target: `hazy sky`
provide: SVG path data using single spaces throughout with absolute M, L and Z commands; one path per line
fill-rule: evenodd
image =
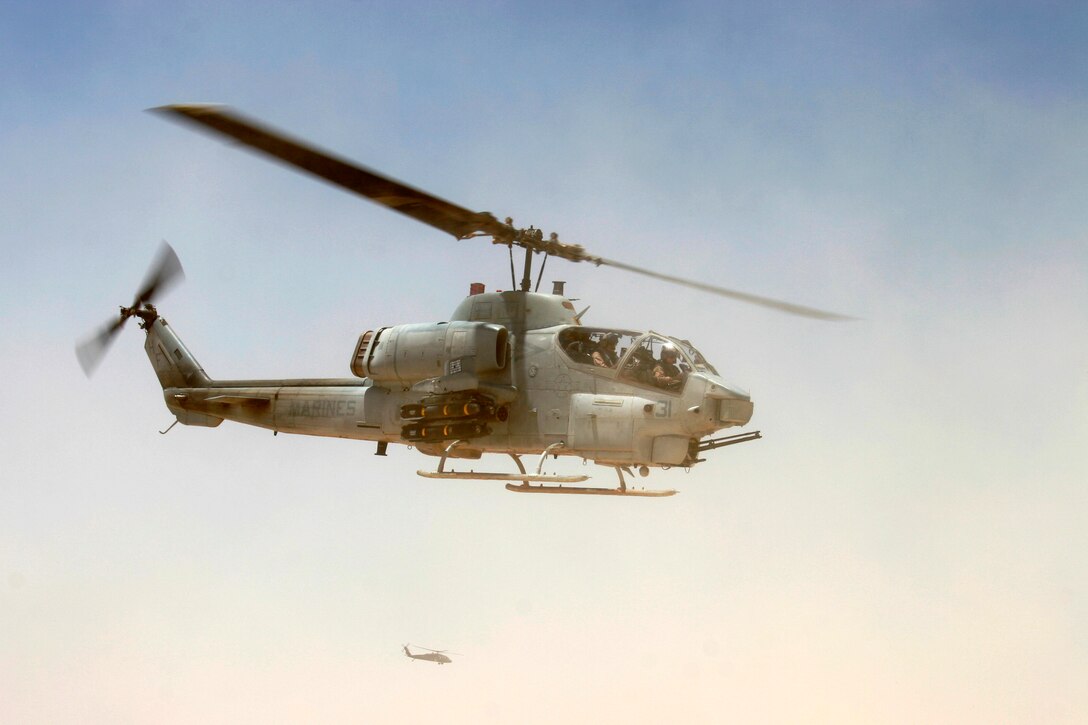
M 756 3 L 152 3 L 0 3 L 0 358 L 7 388 L 0 432 L 0 720 L 7 722 L 1082 722 L 1088 719 L 1088 82 L 1088 10 L 1076 3 Z M 156 433 L 172 422 L 133 324 L 90 382 L 81 375 L 72 346 L 131 298 L 162 238 L 174 245 L 189 276 L 159 307 L 213 377 L 343 377 L 358 333 L 383 325 L 446 319 L 473 281 L 509 288 L 508 260 L 484 241 L 453 242 L 444 234 L 142 111 L 184 101 L 221 102 L 457 203 L 553 231 L 601 256 L 864 318 L 846 325 L 792 318 L 611 271 L 550 262 L 545 278 L 565 280 L 590 324 L 659 330 L 692 339 L 729 379 L 752 393 L 763 440 L 719 451 L 691 472 L 655 472 L 652 484 L 682 490 L 671 500 L 515 496 L 496 483 L 423 480 L 413 474 L 436 461 L 399 446 L 377 459 L 372 444 L 272 434 L 234 424 Z M 452 667 L 407 661 L 403 642 L 463 652 Z M 613 472 L 588 466 L 596 484 L 612 485 Z

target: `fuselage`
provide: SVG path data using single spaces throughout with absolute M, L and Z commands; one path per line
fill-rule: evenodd
M 405 650 L 406 656 L 412 659 L 434 662 L 438 664 L 445 664 L 453 662 L 450 658 L 443 654 L 439 653 L 414 654 L 407 650 L 407 647 Z
M 550 447 L 559 455 L 574 455 L 612 465 L 690 465 L 692 442 L 723 428 L 746 424 L 753 413 L 749 395 L 727 384 L 690 344 L 661 334 L 580 327 L 571 303 L 560 296 L 521 292 L 478 294 L 465 298 L 450 320 L 503 326 L 508 332 L 509 361 L 503 369 L 479 379 L 472 390 L 484 392 L 500 412 L 487 422 L 487 432 L 466 441 L 457 455 L 470 458 L 488 452 L 537 454 Z M 434 395 L 452 375 L 419 382 L 377 383 L 371 378 L 252 380 L 219 381 L 209 378 L 162 317 L 148 320 L 145 346 L 163 386 L 166 404 L 182 424 L 214 426 L 228 419 L 280 432 L 414 445 L 425 453 L 441 454 L 449 442 L 405 439 L 405 411 Z M 637 371 L 640 355 L 648 359 L 666 346 L 678 350 L 683 382 L 665 388 L 653 381 L 647 370 Z M 570 340 L 579 335 L 588 342 L 609 335 L 621 340 L 610 365 L 600 364 L 571 352 Z

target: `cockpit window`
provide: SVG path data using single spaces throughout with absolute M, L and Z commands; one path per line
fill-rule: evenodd
M 558 339 L 559 344 L 566 355 L 575 363 L 607 369 L 615 369 L 621 359 L 640 335 L 629 331 L 575 326 L 560 331 Z
M 655 333 L 640 333 L 623 330 L 572 326 L 559 331 L 558 342 L 565 355 L 574 363 L 592 367 L 600 372 L 617 369 L 621 380 L 674 393 L 681 391 L 689 374 L 694 370 L 717 372 L 688 341 L 671 338 Z
M 676 338 L 671 338 L 692 360 L 696 370 L 708 372 L 718 376 L 718 371 L 705 358 L 689 341 Z
M 691 362 L 682 348 L 669 339 L 655 334 L 649 334 L 641 338 L 621 363 L 620 377 L 634 383 L 649 386 L 676 393 L 680 392 L 692 368 Z

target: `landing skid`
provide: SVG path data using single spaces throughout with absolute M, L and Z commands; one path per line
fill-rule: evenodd
M 528 482 L 533 481 L 544 481 L 560 483 L 576 483 L 590 479 L 588 475 L 567 476 L 553 475 L 541 475 L 522 473 L 498 473 L 469 471 L 465 472 L 447 471 L 438 472 L 422 471 L 417 471 L 417 475 L 427 478 L 436 479 L 481 480 L 514 481 Z
M 418 470 L 417 476 L 434 479 L 520 481 L 520 486 L 509 482 L 505 486 L 507 490 L 522 493 L 548 493 L 552 494 L 663 497 L 675 495 L 676 490 L 636 490 L 627 488 L 622 468 L 615 467 L 619 478 L 619 487 L 615 489 L 589 487 L 565 486 L 560 484 L 578 483 L 588 480 L 590 476 L 584 475 L 567 476 L 543 474 L 542 470 L 546 457 L 565 445 L 562 441 L 547 447 L 540 457 L 535 473 L 529 475 L 517 454 L 509 454 L 519 469 L 519 473 L 468 472 L 445 471 L 445 464 L 454 448 L 464 442 L 456 439 L 446 448 L 440 460 L 437 470 L 433 472 Z M 546 483 L 548 485 L 530 485 L 534 482 Z
M 539 485 L 535 486 L 527 484 L 517 485 L 507 483 L 505 488 L 510 491 L 522 493 L 539 493 L 583 495 L 631 496 L 636 497 L 665 497 L 675 495 L 677 490 L 646 490 L 624 489 L 610 489 L 590 487 L 574 487 Z
M 664 490 L 628 489 L 624 477 L 624 469 L 630 474 L 630 470 L 616 465 L 615 469 L 619 478 L 619 488 L 611 489 L 591 487 L 571 487 L 542 485 L 538 486 L 533 486 L 526 482 L 519 486 L 506 484 L 507 490 L 523 493 L 539 493 L 585 495 L 629 496 L 644 497 L 665 497 L 675 495 L 678 491 L 670 489 Z

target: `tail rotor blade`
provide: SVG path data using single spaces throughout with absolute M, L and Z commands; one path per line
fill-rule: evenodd
M 143 307 L 176 283 L 184 279 L 184 274 L 180 261 L 171 246 L 164 241 L 129 309 L 122 307 L 118 317 L 105 325 L 96 333 L 77 345 L 75 350 L 80 366 L 88 377 L 92 375 L 120 330 L 129 317 L 140 315 Z
M 161 248 L 133 302 L 133 307 L 137 309 L 142 303 L 152 301 L 155 297 L 162 294 L 170 287 L 184 279 L 184 273 L 181 263 L 174 250 L 167 242 L 163 241 Z
M 125 318 L 121 318 L 116 321 L 112 321 L 103 326 L 100 331 L 76 346 L 75 350 L 78 361 L 86 376 L 91 377 L 112 343 L 123 324 Z

